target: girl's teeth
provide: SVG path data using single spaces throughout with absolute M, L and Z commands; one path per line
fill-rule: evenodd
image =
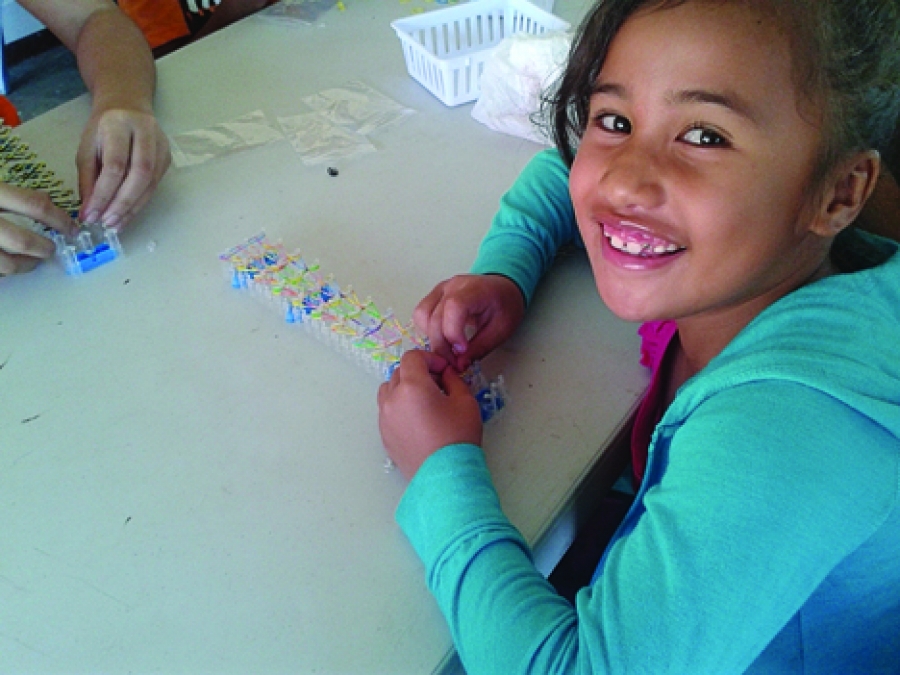
M 628 242 L 626 249 L 627 252 L 635 255 L 641 253 L 645 247 L 635 242 Z
M 674 252 L 680 250 L 679 246 L 673 243 L 651 245 L 649 242 L 645 243 L 639 243 L 636 241 L 624 241 L 621 237 L 615 234 L 608 235 L 609 241 L 612 247 L 620 251 L 633 255 L 661 254 Z

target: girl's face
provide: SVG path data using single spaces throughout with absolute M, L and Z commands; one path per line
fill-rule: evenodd
M 815 166 L 821 135 L 815 120 L 804 119 L 794 84 L 788 38 L 767 18 L 737 4 L 690 2 L 673 8 L 638 12 L 616 34 L 595 86 L 590 105 L 590 120 L 571 169 L 570 188 L 580 229 L 587 248 L 601 296 L 613 312 L 627 320 L 690 319 L 701 318 L 743 326 L 770 303 L 806 282 L 825 262 L 829 241 L 810 232 L 808 189 Z

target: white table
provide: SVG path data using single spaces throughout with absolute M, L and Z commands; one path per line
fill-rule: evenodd
M 76 280 L 52 265 L 0 283 L 0 673 L 425 673 L 448 666 L 453 651 L 447 628 L 425 586 L 421 565 L 392 518 L 405 485 L 399 473 L 384 473 L 375 402 L 376 379 L 335 351 L 285 323 L 268 307 L 228 287 L 216 255 L 262 229 L 315 257 L 336 277 L 405 317 L 434 283 L 467 268 L 501 196 L 539 146 L 487 130 L 469 117 L 470 106 L 449 110 L 408 77 L 390 21 L 408 11 L 409 5 L 361 0 L 323 16 L 320 25 L 292 29 L 254 17 L 160 61 L 158 108 L 164 128 L 173 134 L 221 122 L 258 108 L 272 117 L 302 112 L 299 97 L 357 78 L 419 113 L 373 137 L 379 152 L 339 164 L 339 177 L 302 164 L 286 141 L 168 174 L 150 206 L 123 236 L 126 257 Z M 601 305 L 582 255 L 563 258 L 543 286 L 520 333 L 485 365 L 506 377 L 512 401 L 503 415 L 488 425 L 484 442 L 505 508 L 549 569 L 566 543 L 576 495 L 647 382 L 637 360 L 636 327 L 616 321 Z M 82 98 L 22 126 L 20 135 L 73 186 L 76 139 L 89 111 Z M 574 22 L 583 10 L 580 2 L 562 3 L 561 15 Z

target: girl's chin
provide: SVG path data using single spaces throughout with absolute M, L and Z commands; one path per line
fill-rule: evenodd
M 636 297 L 631 293 L 623 293 L 604 288 L 602 284 L 598 284 L 598 290 L 601 298 L 608 309 L 619 318 L 625 321 L 639 323 L 662 320 L 670 318 L 656 303 L 648 302 Z

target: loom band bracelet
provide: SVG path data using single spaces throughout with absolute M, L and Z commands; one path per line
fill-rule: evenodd
M 20 146 L 11 150 L 11 151 L 8 155 L 8 159 L 12 161 L 32 161 L 38 156 L 26 146 Z

